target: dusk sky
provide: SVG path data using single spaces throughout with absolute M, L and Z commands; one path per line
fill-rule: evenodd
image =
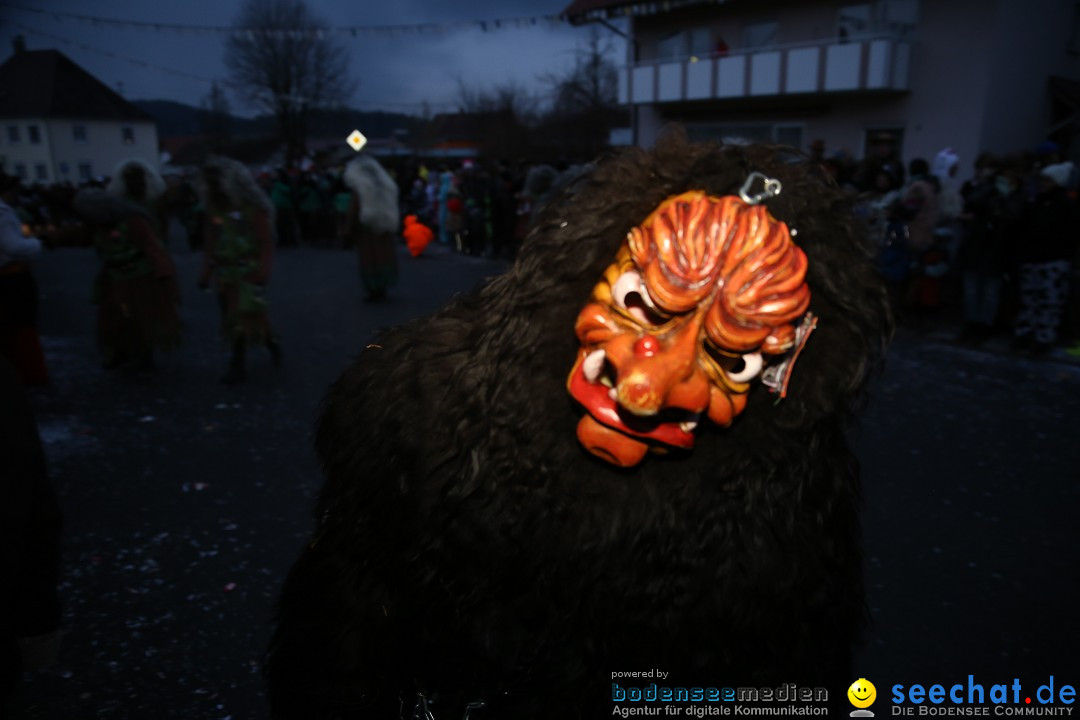
M 228 80 L 223 58 L 226 34 L 199 34 L 97 24 L 33 11 L 45 11 L 155 23 L 230 27 L 238 15 L 244 0 L 93 0 L 0 0 L 0 62 L 11 55 L 11 38 L 23 33 L 29 49 L 58 49 L 114 89 L 122 82 L 122 94 L 129 99 L 167 99 L 198 105 L 210 90 L 210 79 Z M 458 79 L 479 90 L 514 80 L 536 93 L 544 89 L 537 76 L 564 72 L 573 63 L 574 53 L 588 41 L 590 28 L 541 21 L 535 26 L 484 31 L 476 27 L 444 27 L 444 33 L 398 34 L 392 37 L 340 37 L 350 54 L 352 77 L 358 87 L 348 104 L 358 108 L 419 112 L 422 101 L 428 101 L 435 112 L 455 109 L 459 96 Z M 330 26 L 444 24 L 559 15 L 570 0 L 520 0 L 512 3 L 493 0 L 307 0 L 309 7 Z M 233 114 L 252 115 L 240 97 L 226 88 Z M 620 65 L 625 59 L 624 45 L 617 41 L 611 59 Z M 618 41 L 609 31 L 603 31 L 606 38 Z

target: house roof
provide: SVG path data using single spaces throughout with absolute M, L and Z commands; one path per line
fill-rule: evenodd
M 668 0 L 645 2 L 638 0 L 573 0 L 560 15 L 573 24 L 580 24 L 592 21 L 612 19 L 629 15 L 654 15 L 688 6 L 706 4 L 720 4 L 726 0 Z
M 18 50 L 0 66 L 0 117 L 8 118 L 23 117 L 73 118 L 129 120 L 153 122 L 153 118 L 132 104 L 57 50 Z

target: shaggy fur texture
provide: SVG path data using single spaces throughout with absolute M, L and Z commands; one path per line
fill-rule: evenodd
M 344 181 L 360 198 L 360 222 L 368 232 L 376 234 L 396 234 L 400 227 L 400 215 L 398 207 L 398 188 L 394 180 L 378 162 L 374 157 L 361 155 L 349 162 L 344 171 Z
M 138 215 L 149 220 L 149 214 L 145 207 L 122 195 L 113 193 L 99 188 L 87 188 L 80 191 L 75 195 L 72 205 L 76 213 L 85 220 L 95 225 L 104 226 L 114 225 L 134 215 Z
M 583 718 L 611 716 L 611 672 L 660 668 L 670 673 L 670 685 L 824 686 L 839 700 L 851 680 L 850 653 L 864 620 L 859 544 L 857 464 L 845 438 L 869 374 L 882 357 L 889 327 L 886 297 L 844 199 L 811 166 L 773 148 L 691 145 L 677 135 L 650 152 L 634 150 L 601 163 L 548 208 L 510 271 L 434 315 L 385 333 L 359 357 L 329 392 L 315 439 L 327 478 L 318 507 L 318 529 L 285 583 L 267 669 L 276 718 L 396 718 L 418 691 L 440 697 L 431 709 L 438 720 L 460 718 L 463 703 L 482 697 L 490 707 L 473 718 Z M 752 391 L 747 408 L 728 431 L 704 424 L 693 452 L 651 457 L 627 471 L 588 456 L 574 437 L 580 412 L 564 388 L 579 345 L 572 330 L 576 316 L 628 231 L 671 195 L 697 188 L 718 196 L 734 194 L 755 169 L 783 181 L 783 193 L 767 203 L 773 215 L 797 229 L 796 241 L 808 255 L 813 311 L 821 320 L 795 368 L 787 399 L 779 403 L 759 385 Z
M 220 172 L 223 190 L 237 207 L 254 206 L 267 212 L 270 217 L 270 226 L 274 227 L 275 210 L 268 196 L 257 183 L 248 168 L 238 161 L 222 156 L 211 156 L 205 162 L 204 169 L 216 169 Z M 204 179 L 201 175 L 197 184 L 197 191 L 205 207 L 211 207 Z
M 161 197 L 165 191 L 165 181 L 155 168 L 140 158 L 130 158 L 122 161 L 116 166 L 107 189 L 110 193 L 125 197 L 129 196 L 125 172 L 131 167 L 137 167 L 141 169 L 146 183 L 146 199 L 152 202 Z

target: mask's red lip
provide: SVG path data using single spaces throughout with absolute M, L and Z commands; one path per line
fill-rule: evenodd
M 684 449 L 690 449 L 694 447 L 695 435 L 682 429 L 678 422 L 659 422 L 654 429 L 646 431 L 631 429 L 622 419 L 616 401 L 609 397 L 610 388 L 600 383 L 591 383 L 584 377 L 583 358 L 580 358 L 572 371 L 568 388 L 572 397 L 584 406 L 587 411 L 599 422 L 632 437 L 645 439 Z

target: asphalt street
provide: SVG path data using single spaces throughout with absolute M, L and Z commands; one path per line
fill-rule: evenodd
M 309 437 L 324 391 L 378 329 L 424 314 L 505 267 L 497 262 L 460 256 L 437 247 L 417 261 L 401 253 L 402 279 L 386 304 L 364 305 L 353 254 L 340 250 L 303 249 L 279 251 L 269 293 L 271 319 L 284 347 L 285 365 L 276 370 L 265 353 L 251 352 L 247 384 L 227 388 L 217 381 L 226 364 L 214 298 L 196 290 L 197 254 L 176 253 L 184 295 L 185 346 L 161 358 L 154 375 L 131 377 L 104 372 L 97 363 L 90 289 L 98 261 L 89 250 L 59 250 L 45 256 L 35 265 L 43 309 L 41 330 L 54 383 L 32 396 L 65 517 L 62 595 L 65 637 L 59 666 L 27 676 L 21 703 L 23 717 L 37 719 L 128 718 L 237 720 L 268 717 L 258 665 L 270 634 L 272 606 L 282 579 L 312 528 L 310 513 L 321 479 Z M 1080 365 L 955 346 L 944 334 L 899 332 L 855 442 L 863 465 L 865 549 L 868 602 L 873 621 L 855 671 L 878 684 L 962 682 L 970 673 L 988 684 L 1016 679 L 1033 688 L 1051 675 L 1080 687 L 1080 421 Z

